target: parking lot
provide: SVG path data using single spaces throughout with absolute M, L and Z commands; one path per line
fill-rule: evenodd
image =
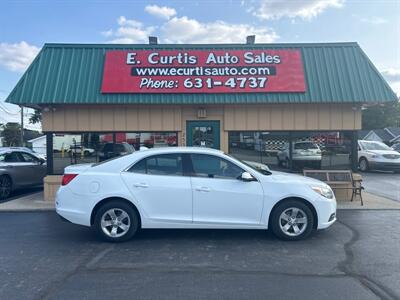
M 254 299 L 282 298 L 293 299 L 395 299 L 400 297 L 400 257 L 398 251 L 400 216 L 399 211 L 365 211 L 351 210 L 338 212 L 339 221 L 328 230 L 316 233 L 308 240 L 297 242 L 282 242 L 263 231 L 235 230 L 144 230 L 132 241 L 121 244 L 110 244 L 97 241 L 89 229 L 60 221 L 54 212 L 16 213 L 0 213 L 0 299 L 92 299 L 96 298 L 169 299 L 241 299 L 245 298 Z
M 366 191 L 373 194 L 391 199 L 396 201 L 400 201 L 400 173 L 395 174 L 391 172 L 384 172 L 374 171 L 372 172 L 367 172 L 361 173 L 363 180 L 363 185 Z

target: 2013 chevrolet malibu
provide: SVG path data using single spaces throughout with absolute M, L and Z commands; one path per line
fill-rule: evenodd
M 320 181 L 302 176 L 270 171 L 236 159 L 217 150 L 202 148 L 167 147 L 140 151 L 98 164 L 77 165 L 66 167 L 62 181 L 62 185 L 56 194 L 56 211 L 63 218 L 73 223 L 92 227 L 100 237 L 108 241 L 120 242 L 132 238 L 139 228 L 192 228 L 271 229 L 277 237 L 287 240 L 298 240 L 306 237 L 315 229 L 325 229 L 336 221 L 336 201 L 333 193 L 329 186 Z

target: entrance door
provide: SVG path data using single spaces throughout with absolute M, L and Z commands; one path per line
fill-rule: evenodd
M 216 149 L 220 149 L 220 125 L 219 121 L 187 121 L 187 146 L 195 146 L 212 148 Z

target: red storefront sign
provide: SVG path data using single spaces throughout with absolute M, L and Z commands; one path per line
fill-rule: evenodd
M 106 53 L 101 93 L 238 93 L 261 92 L 305 92 L 305 84 L 304 73 L 300 50 L 159 50 L 133 50 L 129 51 L 113 50 Z

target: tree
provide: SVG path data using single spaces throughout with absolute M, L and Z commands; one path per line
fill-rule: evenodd
M 41 110 L 37 109 L 35 109 L 33 114 L 31 115 L 29 119 L 29 123 L 33 124 L 40 123 L 42 121 L 42 117 Z
M 362 112 L 362 129 L 368 130 L 373 129 L 381 129 L 387 127 L 400 127 L 400 101 L 395 102 L 387 103 L 384 106 L 380 105 L 369 107 Z
M 12 146 L 20 146 L 21 142 L 21 128 L 20 124 L 16 123 L 6 123 L 8 124 L 3 124 L 1 125 L 2 129 L 1 136 L 3 139 L 3 145 L 11 147 Z

